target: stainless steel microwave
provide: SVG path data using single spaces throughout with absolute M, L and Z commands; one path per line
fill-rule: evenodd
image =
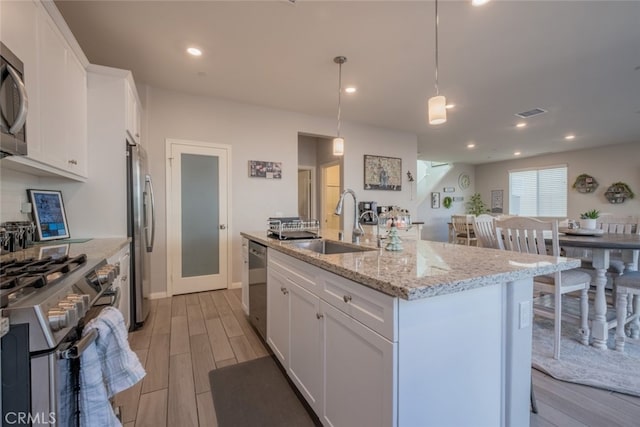
M 23 63 L 0 41 L 0 125 L 1 131 L 0 158 L 10 155 L 27 155 L 26 122 L 28 107 L 28 99 L 24 79 L 24 70 Z

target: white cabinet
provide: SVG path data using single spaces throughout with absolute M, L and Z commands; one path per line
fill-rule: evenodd
M 274 251 L 270 251 L 268 273 L 267 341 L 282 364 L 290 378 L 325 425 L 342 426 L 396 426 L 394 364 L 396 360 L 397 345 L 366 326 L 351 315 L 332 305 L 336 300 L 321 288 L 320 284 L 336 282 L 335 275 Z M 363 286 L 353 283 L 341 282 L 341 292 L 351 295 L 363 295 L 357 290 Z M 380 294 L 380 302 L 393 316 L 394 298 Z M 363 306 L 372 306 L 363 298 L 358 300 Z M 341 296 L 340 303 L 349 304 L 352 300 L 344 301 Z
M 394 383 L 394 366 L 397 344 L 391 342 L 329 304 L 323 301 L 320 306 L 324 317 L 324 389 L 325 400 L 321 418 L 325 425 L 338 426 L 395 426 L 395 418 L 393 405 Z
M 118 266 L 120 272 L 113 285 L 114 289 L 119 293 L 119 302 L 117 307 L 121 312 L 124 318 L 125 324 L 128 330 L 130 327 L 131 312 L 130 301 L 130 294 L 131 290 L 130 283 L 130 248 L 128 244 L 119 251 L 119 252 L 108 259 L 107 262 Z
M 267 285 L 267 342 L 282 365 L 287 369 L 289 361 L 289 345 L 290 325 L 289 302 L 289 285 L 285 276 L 270 264 L 268 268 Z
M 9 157 L 6 166 L 39 175 L 61 176 L 84 182 L 88 176 L 87 159 L 87 79 L 84 65 L 86 58 L 79 59 L 62 32 L 71 35 L 53 3 L 44 6 L 36 1 L 2 2 L 2 40 L 24 63 L 26 85 L 29 101 L 29 109 L 27 117 L 27 156 Z M 57 18 L 52 18 L 52 12 Z
M 241 287 L 242 295 L 241 299 L 242 307 L 244 312 L 248 317 L 249 313 L 249 261 L 248 242 L 248 238 L 242 238 L 242 244 L 241 248 L 242 260 L 241 283 Z
M 126 93 L 126 128 L 127 132 L 134 142 L 139 143 L 141 138 L 141 132 L 140 128 L 141 124 L 141 114 L 138 99 L 135 88 L 130 85 L 128 85 Z
M 289 288 L 290 306 L 290 351 L 288 369 L 289 376 L 310 405 L 319 415 L 322 410 L 323 381 L 322 374 L 322 350 L 323 346 L 322 333 L 322 315 L 320 311 L 320 299 L 314 294 L 291 282 Z

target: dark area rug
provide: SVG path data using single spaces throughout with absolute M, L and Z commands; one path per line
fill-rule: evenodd
M 268 356 L 211 371 L 209 375 L 214 405 L 219 427 L 303 427 L 307 426 L 312 427 L 316 424 L 272 357 Z

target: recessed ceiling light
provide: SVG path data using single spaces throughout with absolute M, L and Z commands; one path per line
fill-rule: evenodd
M 448 104 L 444 107 L 447 109 L 451 109 L 455 108 L 455 104 Z
M 520 122 L 516 124 L 516 127 L 521 128 L 523 128 L 527 126 L 527 123 L 525 122 Z
M 517 156 L 521 155 L 521 152 L 519 151 L 517 151 L 513 153 L 515 154 L 513 155 Z
M 200 49 L 193 47 L 191 47 L 187 49 L 187 53 L 188 53 L 193 56 L 200 56 L 202 55 L 202 51 Z
M 350 87 L 346 87 L 345 90 L 346 93 L 355 93 L 357 90 L 357 88 L 352 86 L 348 86 Z
M 471 149 L 475 147 L 475 143 L 469 143 L 468 145 L 467 143 L 467 148 Z
M 472 0 L 472 2 L 471 2 L 473 6 L 481 6 L 489 2 L 491 0 Z
M 564 137 L 566 141 L 567 140 L 571 140 L 575 139 L 575 135 L 571 134 L 569 134 Z

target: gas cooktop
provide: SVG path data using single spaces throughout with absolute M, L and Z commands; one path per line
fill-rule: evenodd
M 24 260 L 11 259 L 0 264 L 0 308 L 4 308 L 8 306 L 11 301 L 29 295 L 46 286 L 53 286 L 86 263 L 87 257 L 84 253 L 72 258 L 65 256 L 57 258 L 49 257 L 42 259 L 36 259 L 32 258 Z

